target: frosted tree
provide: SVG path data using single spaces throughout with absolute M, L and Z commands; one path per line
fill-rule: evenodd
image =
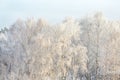
M 84 75 L 87 71 L 87 61 L 86 48 L 79 45 L 77 45 L 81 43 L 77 40 L 79 40 L 79 37 L 76 36 L 79 35 L 79 27 L 77 23 L 73 21 L 74 22 L 68 21 L 63 23 L 52 27 L 48 26 L 42 28 L 40 33 L 37 36 L 33 38 L 33 42 L 35 39 L 36 46 L 38 45 L 39 49 L 39 53 L 40 56 L 38 58 L 38 52 L 35 52 L 37 53 L 33 55 L 33 59 L 39 63 L 35 66 L 40 66 L 40 64 L 41 62 L 41 66 L 44 66 L 37 69 L 33 69 L 35 62 L 31 64 L 33 71 L 35 71 L 34 74 L 38 75 L 38 70 L 40 70 L 41 71 L 39 75 L 40 77 L 37 76 L 36 80 L 42 78 L 40 79 L 45 79 L 45 78 L 53 80 L 58 79 L 65 79 L 70 80 L 78 78 L 80 78 L 81 77 L 77 76 L 80 72 L 81 74 L 79 75 Z M 76 45 L 75 44 L 76 41 L 78 41 L 79 43 Z M 37 48 L 35 47 L 31 49 L 35 49 Z M 37 51 L 38 51 L 38 50 L 34 50 Z M 39 59 L 41 60 L 38 60 Z M 77 61 L 74 61 L 75 60 Z M 79 71 L 80 70 L 82 71 Z
M 91 16 L 89 16 L 85 18 L 80 21 L 80 25 L 83 27 L 81 27 L 83 31 L 83 32 L 81 36 L 81 40 L 86 47 L 87 47 L 88 51 L 87 55 L 88 54 L 89 61 L 88 66 L 89 71 L 88 78 L 91 78 L 92 80 L 97 79 L 97 77 L 100 73 L 100 65 L 99 67 L 100 63 L 99 65 L 100 60 L 99 62 L 101 55 L 102 57 L 102 53 L 101 51 L 102 45 L 104 45 L 105 38 L 107 37 L 107 36 L 103 34 L 107 31 L 106 27 L 108 23 L 104 16 L 103 17 L 102 13 L 96 13 L 95 15 Z
M 80 25 L 83 26 L 80 28 L 84 31 L 83 32 L 80 37 L 81 37 L 81 40 L 86 47 L 87 47 L 88 51 L 88 56 L 89 60 L 88 67 L 88 78 L 91 78 L 93 80 L 100 79 L 98 78 L 102 75 L 107 75 L 106 70 L 107 70 L 106 67 L 105 61 L 106 63 L 108 56 L 105 55 L 111 55 L 112 57 L 112 54 L 105 52 L 108 50 L 105 46 L 109 48 L 109 47 L 105 45 L 109 42 L 111 35 L 113 35 L 115 33 L 120 31 L 119 28 L 119 23 L 116 21 L 113 22 L 106 19 L 101 13 L 98 13 L 92 16 L 89 16 L 85 18 L 80 21 Z M 114 42 L 117 44 L 118 44 L 118 42 Z M 111 45 L 111 43 L 108 44 Z M 110 66 L 111 65 L 107 66 L 110 67 Z M 117 58 L 116 60 L 118 60 Z M 102 79 L 104 79 L 103 77 Z

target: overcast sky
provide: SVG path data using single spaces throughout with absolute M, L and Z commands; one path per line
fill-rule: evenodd
M 54 23 L 59 22 L 65 18 L 67 16 L 71 16 L 77 18 L 83 17 L 84 16 L 90 13 L 93 13 L 97 11 L 102 11 L 106 17 L 107 16 L 110 19 L 120 19 L 120 0 L 0 0 L 0 27 L 8 26 L 12 24 L 16 21 L 16 19 L 20 18 L 24 19 L 32 17 L 37 18 L 44 18 L 48 20 L 49 22 L 53 22 Z

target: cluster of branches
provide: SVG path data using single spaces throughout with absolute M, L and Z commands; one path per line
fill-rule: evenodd
M 75 20 L 70 18 L 63 21 L 62 23 L 54 25 L 51 25 L 44 20 L 40 19 L 36 21 L 33 19 L 29 19 L 26 21 L 21 20 L 17 20 L 15 24 L 14 24 L 4 33 L 0 33 L 0 80 L 101 80 L 101 78 L 104 78 L 104 80 L 111 80 L 108 78 L 114 79 L 118 79 L 118 77 L 116 76 L 112 76 L 111 78 L 111 74 L 118 74 L 119 76 L 120 64 L 120 58 L 119 60 L 120 54 L 120 22 L 118 21 L 110 21 L 105 18 L 101 13 L 97 13 L 97 14 L 90 16 L 88 16 L 84 18 L 79 20 Z
M 4 33 L 9 30 L 7 29 L 9 28 L 4 27 L 3 29 L 0 29 L 0 33 Z

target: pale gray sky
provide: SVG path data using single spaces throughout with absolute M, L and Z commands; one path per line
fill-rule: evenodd
M 32 17 L 39 18 L 41 17 L 46 19 L 50 22 L 56 23 L 54 22 L 59 22 L 65 18 L 63 17 L 70 16 L 77 18 L 81 18 L 79 17 L 84 16 L 90 13 L 93 13 L 97 11 L 101 11 L 105 14 L 104 15 L 111 19 L 120 19 L 120 0 L 0 0 L 0 27 L 8 26 L 12 24 L 16 21 L 16 19 L 20 18 L 24 19 Z

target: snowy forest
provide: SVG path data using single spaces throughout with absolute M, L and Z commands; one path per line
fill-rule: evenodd
M 39 20 L 31 19 L 23 20 L 19 19 L 12 25 L 7 29 L 7 28 L 2 29 L 0 32 L 0 80 L 120 80 L 120 21 L 118 20 L 110 20 L 101 13 L 96 13 L 96 14 L 85 16 L 79 19 L 69 18 L 67 18 L 61 22 L 56 24 L 51 24 L 45 20 L 43 19 L 37 19 Z

